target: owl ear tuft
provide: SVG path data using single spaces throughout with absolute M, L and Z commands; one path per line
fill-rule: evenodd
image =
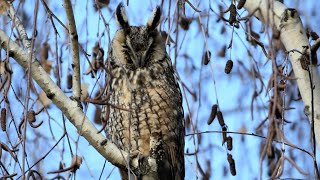
M 161 14 L 161 10 L 160 6 L 157 6 L 154 10 L 151 17 L 149 19 L 147 23 L 147 26 L 148 30 L 153 30 L 157 27 L 160 22 Z
M 125 31 L 126 32 L 130 31 L 128 20 L 126 13 L 125 8 L 122 2 L 117 6 L 116 13 L 116 19 L 118 23 Z

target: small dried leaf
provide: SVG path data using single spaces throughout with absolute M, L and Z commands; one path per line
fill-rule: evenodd
M 96 72 L 98 69 L 100 69 L 101 65 L 100 61 L 101 63 L 101 61 L 97 59 L 94 63 L 93 65 Z
M 241 125 L 243 126 L 237 131 L 240 133 L 247 133 L 247 131 L 248 131 L 246 126 L 245 125 Z M 243 143 L 245 139 L 243 138 L 246 136 L 242 135 L 241 136 L 241 140 Z
M 167 40 L 168 37 L 169 39 L 168 38 L 168 43 L 167 44 L 173 43 L 174 44 L 175 44 L 174 40 L 173 40 L 170 35 L 169 38 L 167 33 L 166 31 L 161 31 L 161 36 L 164 42 L 166 42 Z
M 73 75 L 69 74 L 67 76 L 67 88 L 70 89 L 72 88 L 72 76 Z
M 217 53 L 217 56 L 221 57 L 225 57 L 227 48 L 225 44 Z
M 87 98 L 89 95 L 88 90 L 89 84 L 88 83 L 84 83 L 82 84 L 81 85 L 81 101 L 84 101 L 86 98 L 87 100 Z
M 180 25 L 182 29 L 187 30 L 188 30 L 190 25 L 192 21 L 191 19 L 183 17 L 180 17 L 179 21 L 179 25 Z
M 96 107 L 96 110 L 94 119 L 94 123 L 101 125 L 102 124 L 101 113 L 101 108 L 100 107 Z
M 27 114 L 27 118 L 30 123 L 32 123 L 36 121 L 35 114 L 36 113 L 32 110 L 30 111 L 28 111 Z
M 49 45 L 47 42 L 44 42 L 43 44 L 40 52 L 41 56 L 41 61 L 44 61 L 48 60 L 50 46 Z
M 100 48 L 100 46 L 99 42 L 96 42 L 94 47 L 92 49 L 92 55 L 95 59 L 97 55 Z
M 52 68 L 52 62 L 48 60 L 41 60 L 40 63 L 45 71 L 46 71 L 49 75 Z
M 96 58 L 98 62 L 103 62 L 104 54 L 104 50 L 101 48 L 99 48 Z M 97 67 L 95 68 L 99 69 L 100 67 L 99 68 Z
M 230 13 L 229 20 L 228 20 L 230 25 L 235 26 L 233 27 L 239 28 L 239 26 L 236 16 L 237 16 L 237 12 L 236 7 L 232 2 L 229 8 Z
M 14 150 L 12 150 L 5 144 L 0 142 L 0 148 L 1 146 L 0 152 L 1 150 L 2 149 L 7 152 L 9 152 L 9 153 L 11 156 L 15 161 L 15 162 L 19 162 L 18 161 L 16 154 L 14 154 Z
M 244 124 L 238 131 L 241 133 L 247 133 L 247 131 L 248 131 L 246 126 Z
M 75 155 L 74 157 L 73 155 L 71 166 L 72 167 L 74 168 L 70 171 L 75 172 L 78 168 L 79 170 L 81 163 L 82 165 L 82 157 L 81 157 L 77 155 Z

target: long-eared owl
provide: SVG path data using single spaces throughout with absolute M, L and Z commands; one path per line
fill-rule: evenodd
M 106 120 L 107 125 L 105 130 L 108 138 L 113 142 L 121 149 L 133 155 L 138 155 L 141 157 L 147 157 L 151 155 L 152 149 L 152 139 L 154 134 L 160 135 L 163 149 L 163 155 L 162 160 L 168 163 L 162 163 L 162 169 L 158 176 L 161 179 L 184 179 L 184 127 L 182 101 L 182 96 L 178 85 L 170 58 L 166 51 L 165 45 L 159 32 L 156 28 L 160 24 L 161 14 L 160 6 L 156 8 L 145 26 L 130 26 L 122 3 L 120 3 L 117 8 L 115 13 L 116 19 L 121 28 L 116 33 L 109 48 L 107 65 L 108 69 L 107 78 L 108 87 L 105 93 L 109 95 L 109 103 L 112 105 L 103 107 L 102 118 L 106 118 L 109 112 L 109 119 Z M 123 180 L 128 178 L 126 170 L 120 170 Z

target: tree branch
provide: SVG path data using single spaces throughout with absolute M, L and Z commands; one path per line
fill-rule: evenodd
M 24 28 L 22 23 L 16 14 L 14 9 L 11 3 L 10 5 L 8 13 L 9 12 L 8 14 L 10 18 L 11 18 L 14 23 L 14 25 L 18 31 L 20 35 L 20 37 L 22 41 L 23 46 L 27 49 L 28 54 L 32 53 L 31 52 L 31 44 L 29 40 L 26 32 Z
M 31 69 L 31 73 L 32 77 L 44 91 L 49 99 L 51 99 L 55 104 L 78 130 L 78 133 L 86 139 L 101 155 L 114 165 L 121 168 L 125 168 L 127 167 L 125 158 L 128 156 L 128 153 L 119 149 L 116 145 L 106 139 L 97 129 L 90 121 L 82 111 L 77 102 L 72 100 L 65 95 L 62 91 L 47 74 L 38 61 L 32 55 Z M 28 68 L 28 55 L 12 40 L 6 35 L 4 31 L 0 30 L 0 46 L 25 69 Z M 138 161 L 134 159 L 131 163 L 131 167 L 136 168 L 138 167 Z
M 72 78 L 72 86 L 73 98 L 79 102 L 80 102 L 81 90 L 80 71 L 80 60 L 79 56 L 78 37 L 77 31 L 72 6 L 70 0 L 64 0 L 64 6 L 66 13 L 68 21 L 69 32 L 69 36 L 71 44 L 72 58 L 72 71 L 73 69 Z
M 299 16 L 297 12 L 293 9 L 288 9 L 285 5 L 278 1 L 258 0 L 246 0 L 244 7 L 250 14 L 252 13 L 259 19 L 264 23 L 269 23 L 268 26 L 274 26 L 281 32 L 280 39 L 289 54 L 294 73 L 297 79 L 297 83 L 305 106 L 305 112 L 308 116 L 311 123 L 314 122 L 314 128 L 316 140 L 319 148 L 320 146 L 320 78 L 319 73 L 317 69 L 317 64 L 311 63 L 308 70 L 304 70 L 301 66 L 300 60 L 306 56 L 305 52 L 310 55 L 310 47 L 306 33 Z M 311 75 L 312 82 L 310 81 L 309 70 Z M 314 120 L 312 117 L 313 112 L 314 114 Z M 274 4 L 268 5 L 269 2 Z M 297 53 L 297 51 L 302 53 L 304 54 Z M 294 52 L 291 50 L 298 50 Z M 311 83 L 313 87 L 310 86 Z M 311 111 L 314 109 L 314 112 Z M 259 11 L 255 10 L 259 9 Z

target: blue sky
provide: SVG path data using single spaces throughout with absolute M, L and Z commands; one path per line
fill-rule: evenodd
M 184 100 L 185 115 L 189 113 L 188 108 L 192 113 L 192 119 L 199 132 L 221 129 L 216 119 L 209 127 L 206 123 L 212 105 L 219 101 L 219 106 L 222 112 L 229 131 L 238 131 L 245 126 L 248 133 L 255 133 L 255 127 L 267 116 L 268 99 L 272 93 L 264 91 L 254 104 L 262 110 L 254 110 L 254 120 L 251 119 L 250 108 L 251 97 L 255 86 L 259 88 L 261 84 L 248 76 L 243 67 L 238 64 L 240 60 L 248 70 L 257 65 L 266 85 L 271 72 L 271 63 L 264 64 L 267 60 L 259 47 L 252 47 L 245 39 L 244 28 L 236 29 L 234 36 L 232 50 L 227 50 L 226 57 L 217 57 L 217 53 L 224 45 L 228 45 L 232 37 L 232 29 L 229 25 L 222 22 L 216 22 L 217 16 L 212 12 L 208 10 L 208 2 L 216 12 L 218 12 L 217 3 L 224 4 L 224 8 L 230 2 L 200 1 L 190 1 L 195 5 L 200 2 L 198 9 L 202 10 L 202 22 L 205 26 L 209 17 L 207 47 L 212 53 L 210 66 L 202 66 L 201 59 L 205 48 L 203 35 L 199 30 L 198 15 L 186 4 L 186 16 L 194 19 L 188 31 L 180 30 L 178 41 L 177 71 L 182 80 L 191 90 L 195 91 L 200 99 L 195 102 L 187 91 Z M 232 134 L 234 149 L 230 152 L 235 160 L 237 171 L 237 177 L 230 176 L 227 160 L 227 149 L 221 145 L 222 139 L 219 133 L 201 134 L 201 144 L 194 144 L 191 136 L 186 137 L 186 151 L 193 152 L 199 147 L 198 159 L 202 167 L 206 171 L 206 161 L 210 162 L 212 179 L 255 179 L 259 177 L 259 154 L 260 144 L 265 141 L 256 137 L 248 136 L 242 141 L 240 135 Z M 61 112 L 52 104 L 48 112 L 36 117 L 44 121 L 43 128 L 33 129 L 29 127 L 27 152 L 30 154 L 29 163 L 33 164 L 35 160 L 39 159 L 53 146 L 63 133 Z M 109 42 L 107 36 L 101 36 L 105 29 L 99 14 L 95 12 L 91 3 L 77 1 L 74 9 L 80 42 L 89 54 L 96 41 L 100 41 L 103 49 L 107 52 Z M 80 136 L 77 148 L 74 142 L 78 139 L 77 130 L 66 120 L 67 130 L 70 136 L 72 150 L 84 158 L 84 162 L 76 174 L 77 179 L 98 179 L 105 159 Z M 298 110 L 288 113 L 288 119 L 299 124 L 296 130 L 290 132 L 291 124 L 285 125 L 285 131 L 286 137 L 293 142 L 298 142 L 298 137 L 302 138 L 304 142 L 299 144 L 303 148 L 310 150 L 308 123 L 306 119 L 300 119 L 303 108 L 301 102 L 291 104 Z M 130 5 L 126 8 L 129 20 L 132 25 L 141 25 L 145 24 L 154 7 L 162 1 L 146 1 L 130 0 Z M 69 149 L 68 143 L 65 138 L 39 165 L 43 168 L 44 173 L 57 169 L 60 161 L 69 166 L 72 158 Z M 41 5 L 37 27 L 39 37 L 35 44 L 41 44 L 47 39 L 54 51 L 54 32 L 50 22 L 47 18 Z M 296 159 L 296 163 L 306 171 L 312 173 L 312 159 L 304 153 L 286 148 L 286 152 L 301 157 Z M 103 15 L 110 26 L 110 32 L 111 38 L 118 28 L 113 16 L 113 11 L 119 2 L 111 2 L 109 11 L 106 7 L 102 11 Z M 201 178 L 196 165 L 195 156 L 186 156 L 186 179 L 194 179 Z M 67 92 L 65 78 L 71 63 L 70 51 L 63 46 L 62 65 L 62 89 Z M 14 61 L 10 60 L 16 70 L 13 75 L 18 81 L 13 82 L 13 88 L 24 93 L 22 70 Z M 50 9 L 66 24 L 65 13 L 61 1 L 50 1 Z M 101 179 L 119 179 L 119 174 L 108 161 Z M 13 113 L 15 121 L 20 122 L 22 115 L 22 105 L 12 100 Z M 66 43 L 65 32 L 61 26 L 55 21 L 60 35 L 58 39 L 59 49 L 62 43 Z M 234 62 L 233 72 L 228 75 L 224 73 L 225 62 L 231 58 Z M 95 91 L 94 86 L 95 79 L 84 75 L 81 82 L 89 84 L 89 91 Z M 29 17 L 33 17 L 33 1 L 27 1 L 24 7 Z M 290 172 L 286 170 L 284 177 L 306 178 L 294 170 Z M 305 23 L 311 22 L 312 12 L 304 11 L 302 18 Z M 93 120 L 95 105 L 88 104 L 87 116 Z M 83 72 L 89 67 L 83 55 L 81 56 L 81 71 Z M 166 48 L 173 61 L 175 56 L 174 44 Z M 255 20 L 253 28 L 257 33 L 260 29 L 261 23 Z M 267 178 L 266 160 L 263 164 L 263 179 Z M 168 14 L 168 3 L 164 3 L 163 18 Z M 8 142 L 5 134 L 0 132 L 1 142 Z M 268 44 L 266 34 L 260 34 L 263 43 Z M 19 171 L 18 166 L 11 164 L 7 169 Z M 314 4 L 319 4 L 308 0 L 303 6 L 308 7 Z M 160 26 L 168 33 L 168 25 L 164 18 L 165 23 Z M 226 26 L 226 31 L 222 36 L 220 32 L 222 26 Z M 312 23 L 314 30 L 319 29 L 319 24 Z M 253 57 L 248 57 L 247 50 L 254 53 Z M 16 135 L 11 135 L 13 143 L 17 141 Z M 53 136 L 48 130 L 50 120 Z M 297 6 L 294 2 L 290 1 L 291 8 Z M 224 176 L 224 167 L 227 167 L 227 176 Z M 291 165 L 286 162 L 286 168 L 291 169 Z M 192 133 L 191 129 L 187 129 L 186 134 Z M 8 27 L 0 23 L 1 27 L 5 27 L 10 32 Z M 54 61 L 52 53 L 48 58 Z M 34 151 L 41 146 L 41 152 Z M 31 34 L 31 24 L 27 32 Z M 10 93 L 10 98 L 14 99 L 14 94 Z M 261 132 L 266 136 L 266 128 Z M 280 61 L 285 58 L 279 55 Z M 49 179 L 54 176 L 46 175 Z M 171 37 L 175 40 L 175 33 Z M 53 70 L 50 75 L 53 77 Z M 297 7 L 303 9 L 301 5 Z M 189 104 L 187 108 L 187 100 Z

